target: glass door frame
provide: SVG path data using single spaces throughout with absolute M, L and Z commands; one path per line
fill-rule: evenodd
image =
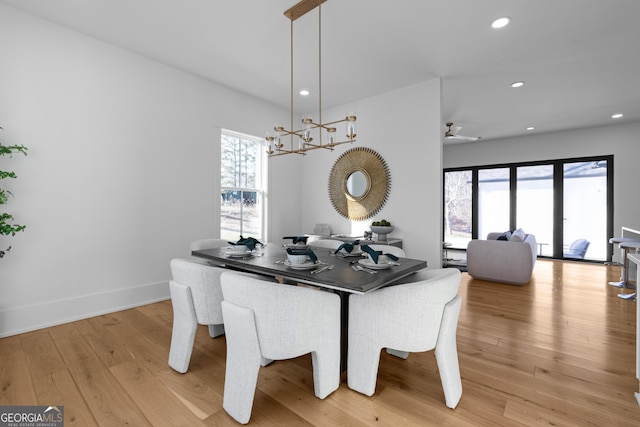
M 552 165 L 554 169 L 553 174 L 554 187 L 553 201 L 554 205 L 553 210 L 553 259 L 563 259 L 564 229 L 563 210 L 564 196 L 564 163 L 590 162 L 607 161 L 607 167 L 607 207 L 606 232 L 608 236 L 613 236 L 614 194 L 614 155 L 594 156 L 514 163 L 448 168 L 443 169 L 443 183 L 446 182 L 445 177 L 446 172 L 465 171 L 470 170 L 472 179 L 472 222 L 471 239 L 478 239 L 479 222 L 478 197 L 479 186 L 478 179 L 478 171 L 482 169 L 489 169 L 510 168 L 510 209 L 509 226 L 512 230 L 517 227 L 517 168 L 523 166 Z M 606 262 L 611 262 L 613 253 L 613 245 L 607 245 L 606 256 Z M 444 198 L 442 202 L 443 210 L 443 217 L 445 214 Z

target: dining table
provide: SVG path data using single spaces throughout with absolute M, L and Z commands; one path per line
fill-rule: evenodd
M 192 251 L 192 256 L 206 259 L 213 264 L 234 270 L 272 277 L 284 284 L 308 286 L 332 291 L 339 295 L 341 303 L 341 372 L 346 372 L 346 358 L 348 346 L 348 298 L 350 294 L 365 294 L 385 286 L 391 286 L 410 275 L 427 267 L 427 261 L 408 258 L 400 258 L 392 263 L 373 267 L 370 261 L 360 252 L 348 253 L 343 250 L 337 253 L 331 249 L 310 247 L 318 261 L 312 265 L 296 266 L 287 262 L 287 252 L 284 246 L 269 242 L 260 249 L 243 252 L 233 251 L 228 247 L 198 250 Z

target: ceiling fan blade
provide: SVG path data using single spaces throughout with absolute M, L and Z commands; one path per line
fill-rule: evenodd
M 467 141 L 475 141 L 480 139 L 480 137 L 473 137 L 460 135 L 456 134 L 463 128 L 460 126 L 456 126 L 451 122 L 447 122 L 446 125 L 449 129 L 445 132 L 444 139 L 455 139 Z
M 475 137 L 459 135 L 454 135 L 446 138 L 449 139 L 456 139 L 470 141 L 475 141 L 480 139 L 480 137 Z

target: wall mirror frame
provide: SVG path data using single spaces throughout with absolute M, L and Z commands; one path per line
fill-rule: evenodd
M 386 202 L 389 196 L 391 180 L 390 174 L 387 164 L 379 153 L 367 147 L 357 147 L 344 152 L 335 162 L 330 172 L 328 185 L 329 195 L 332 204 L 338 213 L 345 218 L 358 221 L 367 219 L 379 212 Z

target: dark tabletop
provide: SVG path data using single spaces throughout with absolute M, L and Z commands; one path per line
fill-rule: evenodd
M 387 269 L 379 270 L 374 274 L 354 270 L 351 263 L 364 258 L 360 257 L 345 257 L 338 255 L 333 255 L 333 251 L 325 248 L 313 249 L 319 262 L 334 265 L 333 269 L 314 274 L 309 270 L 297 270 L 282 264 L 286 257 L 285 248 L 272 243 L 267 246 L 262 255 L 253 255 L 245 257 L 229 257 L 227 248 L 220 248 L 192 251 L 193 256 L 209 259 L 228 268 L 276 277 L 280 277 L 284 279 L 347 292 L 362 294 L 393 283 L 398 280 L 427 266 L 426 261 L 407 258 L 399 258 L 398 265 L 394 265 Z

